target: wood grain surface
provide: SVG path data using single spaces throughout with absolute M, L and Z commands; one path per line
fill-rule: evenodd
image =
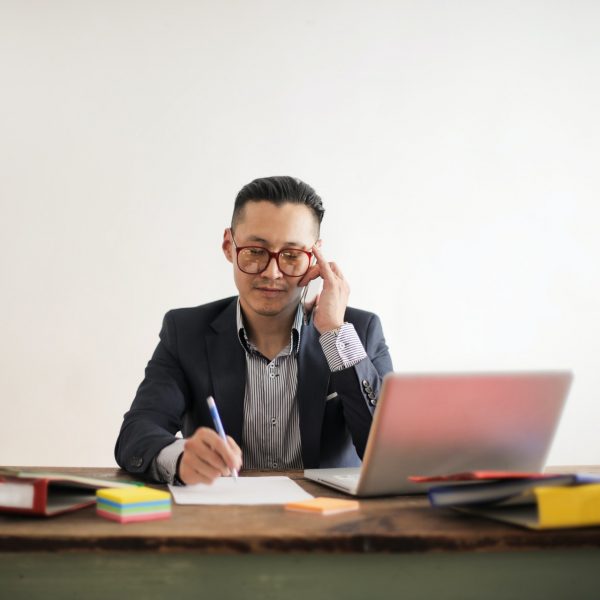
M 307 553 L 315 552 L 338 553 L 493 551 L 530 550 L 553 548 L 600 548 L 600 527 L 536 532 L 430 507 L 425 496 L 399 496 L 395 497 L 360 500 L 359 511 L 328 516 L 288 512 L 281 506 L 181 506 L 173 504 L 173 515 L 169 520 L 121 525 L 98 517 L 92 507 L 51 518 L 39 518 L 10 515 L 0 515 L 0 552 L 103 551 L 187 551 L 230 554 Z M 107 468 L 56 468 L 52 470 L 117 480 L 131 480 L 130 476 L 122 470 Z M 314 496 L 346 497 L 303 478 L 302 472 L 284 472 Z M 244 476 L 260 476 L 262 473 L 245 473 Z M 558 471 L 573 467 L 560 467 Z M 39 467 L 38 471 L 50 469 Z

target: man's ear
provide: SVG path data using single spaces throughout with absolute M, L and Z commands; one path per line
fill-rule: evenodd
M 233 263 L 233 251 L 234 253 L 233 246 L 232 237 L 230 228 L 226 228 L 224 231 L 222 245 L 222 249 L 225 256 L 230 263 Z

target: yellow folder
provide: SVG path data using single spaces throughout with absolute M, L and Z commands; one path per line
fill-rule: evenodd
M 534 493 L 536 497 L 538 509 L 538 528 L 572 527 L 600 525 L 600 484 L 589 484 L 586 485 L 535 488 Z
M 600 483 L 578 485 L 538 487 L 509 499 L 502 503 L 483 505 L 460 506 L 452 507 L 457 510 L 533 529 L 543 529 L 600 526 Z

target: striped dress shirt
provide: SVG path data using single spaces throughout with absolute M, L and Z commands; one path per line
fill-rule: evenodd
M 302 463 L 298 404 L 296 400 L 298 363 L 297 359 L 303 318 L 303 313 L 299 305 L 290 335 L 289 344 L 270 361 L 260 353 L 248 338 L 244 326 L 239 300 L 237 310 L 237 329 L 241 343 L 246 353 L 246 385 L 244 403 L 244 417 L 241 449 L 245 469 L 273 469 L 278 470 L 301 469 Z

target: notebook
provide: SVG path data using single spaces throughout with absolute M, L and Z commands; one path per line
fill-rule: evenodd
M 406 374 L 390 373 L 384 377 L 361 468 L 305 469 L 305 477 L 349 494 L 362 497 L 418 493 L 425 493 L 430 485 L 408 481 L 408 477 L 483 470 L 538 472 L 543 469 L 572 381 L 572 373 L 565 371 L 457 374 Z

